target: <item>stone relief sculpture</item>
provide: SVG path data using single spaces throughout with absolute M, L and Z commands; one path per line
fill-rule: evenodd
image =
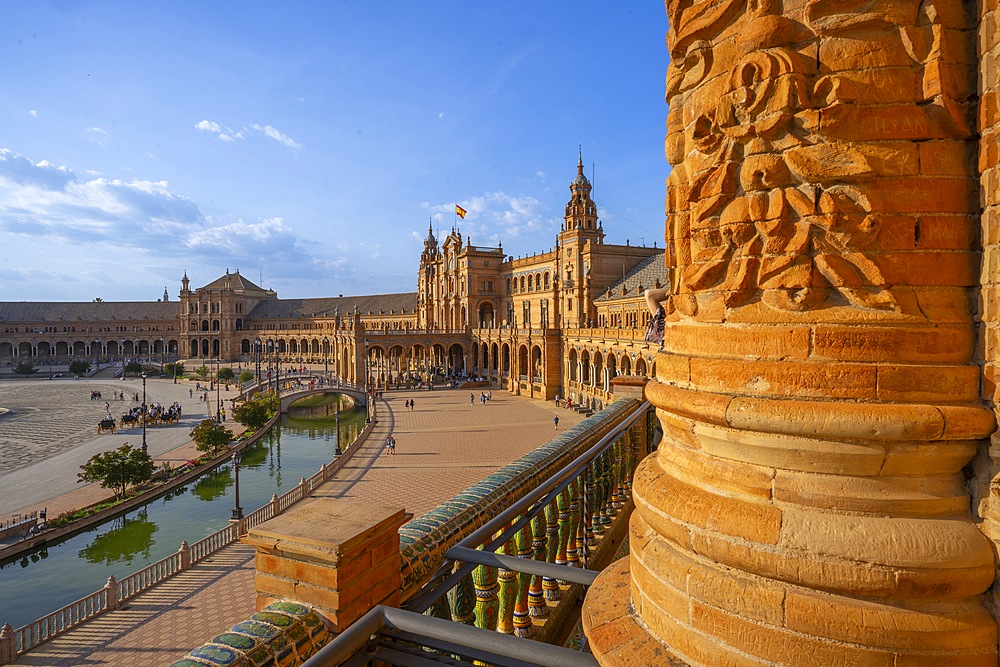
M 880 176 L 893 174 L 896 148 L 883 141 L 904 136 L 965 138 L 970 132 L 966 109 L 951 93 L 961 88 L 933 67 L 929 56 L 945 48 L 936 1 L 813 0 L 791 18 L 778 0 L 725 0 L 721 2 L 668 2 L 671 59 L 667 80 L 668 121 L 667 158 L 673 169 L 668 181 L 667 246 L 674 306 L 687 316 L 696 314 L 699 295 L 718 294 L 729 309 L 759 298 L 774 308 L 803 311 L 826 303 L 881 310 L 898 310 L 899 302 L 877 258 L 881 228 Z M 871 50 L 870 60 L 894 58 L 890 72 L 843 71 L 839 66 L 861 43 Z M 890 98 L 898 87 L 922 100 L 903 115 L 881 116 L 877 104 Z M 880 35 L 881 44 L 871 44 L 872 33 Z

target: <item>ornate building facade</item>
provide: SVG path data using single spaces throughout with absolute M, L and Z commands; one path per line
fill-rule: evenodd
M 195 289 L 184 273 L 178 301 L 170 301 L 167 291 L 157 302 L 24 303 L 0 301 L 0 365 L 10 367 L 28 361 L 41 367 L 84 359 L 96 365 L 118 366 L 135 357 L 151 365 L 181 359 L 197 365 L 215 362 L 243 365 L 255 371 L 260 363 L 321 367 L 346 381 L 384 386 L 403 386 L 449 376 L 482 378 L 495 387 L 539 399 L 570 397 L 575 404 L 598 409 L 612 399 L 611 378 L 621 374 L 652 374 L 654 350 L 642 338 L 649 318 L 642 291 L 663 282 L 665 270 L 663 249 L 605 243 L 605 235 L 580 158 L 554 248 L 518 259 L 507 255 L 502 247 L 477 246 L 454 228 L 439 242 L 430 226 L 419 261 L 416 293 L 288 299 L 253 283 L 236 270 Z

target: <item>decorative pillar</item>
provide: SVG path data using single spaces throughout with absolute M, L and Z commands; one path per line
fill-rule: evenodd
M 582 613 L 590 645 L 602 665 L 662 663 L 667 655 L 692 664 L 996 665 L 997 625 L 982 598 L 994 579 L 994 546 L 973 521 L 963 470 L 996 426 L 982 398 L 981 347 L 977 346 L 980 230 L 976 150 L 975 3 L 947 0 L 852 2 L 817 0 L 668 0 L 667 157 L 673 167 L 667 183 L 666 260 L 670 289 L 666 337 L 645 395 L 656 407 L 665 438 L 635 472 L 629 556 L 607 570 L 590 590 Z

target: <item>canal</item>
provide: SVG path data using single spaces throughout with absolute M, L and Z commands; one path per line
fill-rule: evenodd
M 119 579 L 175 552 L 183 540 L 192 543 L 227 526 L 234 503 L 234 470 L 229 460 L 196 479 L 128 513 L 77 534 L 47 544 L 27 554 L 0 563 L 0 598 L 3 602 L 0 624 L 9 623 L 16 629 L 101 588 L 111 574 Z M 246 515 L 267 503 L 274 494 L 282 495 L 335 457 L 336 425 L 333 414 L 314 398 L 311 402 L 312 416 L 282 415 L 278 426 L 243 451 L 240 469 L 240 502 Z M 364 426 L 365 410 L 340 413 L 341 446 L 344 450 Z

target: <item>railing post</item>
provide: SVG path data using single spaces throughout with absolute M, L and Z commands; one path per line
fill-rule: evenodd
M 277 493 L 273 494 L 269 504 L 271 508 L 271 516 L 277 516 L 280 512 L 280 508 Z
M 180 559 L 180 568 L 182 571 L 191 568 L 191 552 L 189 544 L 183 540 L 178 551 Z
M 298 486 L 300 493 L 300 499 L 304 499 L 308 496 L 308 492 L 307 483 L 305 477 L 301 477 L 300 482 Z
M 6 665 L 11 663 L 17 658 L 16 636 L 12 627 L 9 623 L 5 623 L 2 629 L 0 629 L 0 665 Z
M 544 511 L 537 514 L 532 520 L 532 540 L 531 547 L 533 559 L 545 563 L 548 537 L 546 530 L 545 518 L 546 512 Z M 529 613 L 531 617 L 540 618 L 547 616 L 547 608 L 544 597 L 542 577 L 538 575 L 533 575 L 530 582 L 528 598 Z
M 328 479 L 328 472 L 327 465 L 325 462 L 321 464 L 321 478 L 325 483 Z
M 112 574 L 108 579 L 104 587 L 106 594 L 106 610 L 111 611 L 118 608 L 119 600 L 119 583 Z

